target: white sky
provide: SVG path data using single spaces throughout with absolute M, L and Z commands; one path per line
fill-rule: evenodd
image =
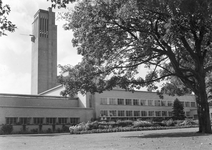
M 16 31 L 12 33 L 7 32 L 8 36 L 4 36 L 0 37 L 0 93 L 28 94 L 30 94 L 31 82 L 31 41 L 29 36 L 25 36 L 20 34 L 32 34 L 32 23 L 34 14 L 40 9 L 48 10 L 46 9 L 51 6 L 50 2 L 46 0 L 3 0 L 3 4 L 9 4 L 11 8 L 11 12 L 8 18 L 14 23 L 17 27 Z M 76 54 L 78 53 L 75 48 L 74 49 L 71 42 L 72 36 L 72 31 L 65 31 L 62 27 L 64 22 L 56 20 L 58 31 L 58 64 L 66 65 L 67 64 L 74 65 L 81 61 L 81 56 Z M 62 11 L 66 11 L 63 9 L 61 10 L 52 10 L 55 12 Z

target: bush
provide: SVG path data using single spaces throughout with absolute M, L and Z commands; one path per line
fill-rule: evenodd
M 174 124 L 177 126 L 181 126 L 179 125 L 185 120 L 174 120 Z
M 122 127 L 132 126 L 133 125 L 133 121 L 131 120 L 118 120 L 117 122 L 117 126 Z
M 134 122 L 133 123 L 133 127 L 149 127 L 153 125 L 151 122 L 145 121 L 136 121 Z
M 195 121 L 191 119 L 187 119 L 185 120 L 179 124 L 180 126 L 193 125 L 198 125 L 198 122 Z
M 2 125 L 1 130 L 3 133 L 4 134 L 11 134 L 13 130 L 13 126 L 11 125 L 10 125 L 4 124 L 6 125 Z
M 92 122 L 87 122 L 85 125 L 86 130 L 98 129 L 99 123 L 96 121 Z
M 156 127 L 163 126 L 167 126 L 163 121 L 161 122 L 154 122 L 153 121 L 152 126 Z
M 52 132 L 51 128 L 48 128 L 46 132 L 47 133 L 52 133 Z
M 69 127 L 68 127 L 64 125 L 62 127 L 62 132 L 69 132 Z
M 161 122 L 163 123 L 167 126 L 174 126 L 175 124 L 173 120 L 174 119 L 168 119 L 170 120 L 165 120 Z
M 38 129 L 37 128 L 35 129 L 31 129 L 31 132 L 34 133 L 38 133 Z
M 80 131 L 84 131 L 89 129 L 88 125 L 85 124 L 85 123 L 81 123 L 75 126 L 70 126 L 69 129 L 70 133 L 80 133 Z
M 57 133 L 61 133 L 62 132 L 60 128 L 57 128 L 56 131 Z

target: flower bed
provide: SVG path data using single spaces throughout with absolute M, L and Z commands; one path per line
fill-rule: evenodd
M 75 126 L 72 126 L 68 129 L 70 130 L 70 134 L 83 134 L 100 133 L 119 132 L 138 131 L 153 130 L 157 130 L 172 129 L 183 128 L 198 127 L 198 124 L 192 120 L 176 121 L 171 120 L 159 122 L 153 123 L 155 122 L 141 121 L 132 121 L 126 120 L 128 121 L 107 122 L 100 122 L 94 121 L 96 122 L 81 123 Z

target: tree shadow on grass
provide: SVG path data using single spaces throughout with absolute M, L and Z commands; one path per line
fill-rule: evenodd
M 206 134 L 194 132 L 175 132 L 173 133 L 155 133 L 147 134 L 136 136 L 125 136 L 122 138 L 165 138 L 169 137 L 167 138 L 171 138 L 180 137 L 178 138 L 183 137 L 190 137 L 205 136 L 212 136 L 212 134 Z

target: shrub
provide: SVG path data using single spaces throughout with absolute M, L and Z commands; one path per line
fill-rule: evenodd
M 6 125 L 2 125 L 1 130 L 3 133 L 4 134 L 11 134 L 13 130 L 13 126 L 11 125 L 10 125 L 4 124 Z
M 160 117 L 156 117 L 151 120 L 154 122 L 161 122 L 165 119 L 161 117 Z
M 57 133 L 61 133 L 61 129 L 59 128 L 57 128 L 56 131 Z
M 198 122 L 195 121 L 191 119 L 187 119 L 185 120 L 179 124 L 180 126 L 193 125 L 198 125 Z
M 85 125 L 86 130 L 98 129 L 99 123 L 96 121 L 92 122 L 87 122 Z
M 37 128 L 35 129 L 31 129 L 31 132 L 34 133 L 38 133 L 38 129 Z
M 162 126 L 166 126 L 166 125 L 163 121 L 161 122 L 154 122 L 153 121 L 152 126 L 157 127 Z
M 118 120 L 117 122 L 117 126 L 122 127 L 132 126 L 133 125 L 133 121 L 131 120 Z
M 85 123 L 81 123 L 75 126 L 70 126 L 69 129 L 70 133 L 80 133 L 80 131 L 84 131 L 89 129 L 89 128 Z
M 161 122 L 163 123 L 167 126 L 174 126 L 175 124 L 173 120 L 174 119 L 168 119 L 170 120 L 165 120 Z
M 153 125 L 153 124 L 147 121 L 136 121 L 134 122 L 133 123 L 133 127 L 149 127 Z
M 185 120 L 174 120 L 174 124 L 177 126 L 181 126 L 179 125 Z
M 52 132 L 51 128 L 48 128 L 46 132 L 48 133 L 52 133 Z
M 69 132 L 69 127 L 68 127 L 64 125 L 63 127 L 62 125 L 62 132 Z

